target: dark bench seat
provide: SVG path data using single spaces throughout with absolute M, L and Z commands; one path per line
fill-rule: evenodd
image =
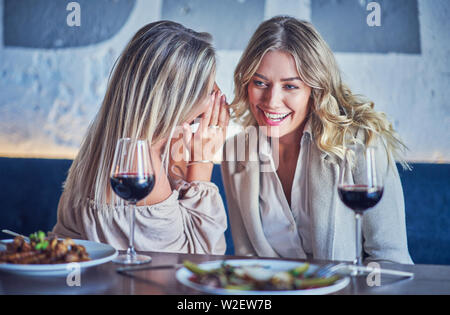
M 2 184 L 0 191 L 0 229 L 9 229 L 26 235 L 38 230 L 50 231 L 56 221 L 56 211 L 59 198 L 62 191 L 62 183 L 65 179 L 72 160 L 31 159 L 0 158 L 0 180 Z M 430 264 L 450 264 L 450 209 L 448 205 L 450 201 L 450 164 L 412 164 L 413 171 L 403 171 L 399 167 L 405 195 L 408 242 L 411 255 L 415 263 Z M 225 196 L 221 178 L 220 167 L 216 165 L 213 172 L 213 180 L 218 186 L 225 201 Z M 227 254 L 234 254 L 234 249 L 230 229 L 226 231 L 227 247 Z M 0 238 L 9 238 L 3 233 Z

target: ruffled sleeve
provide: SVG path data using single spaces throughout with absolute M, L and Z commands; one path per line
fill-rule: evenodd
M 188 183 L 184 182 L 178 186 L 166 200 L 154 205 L 136 207 L 135 220 L 135 250 L 148 251 L 171 252 L 205 254 L 223 254 L 226 249 L 224 234 L 227 227 L 227 223 L 224 205 L 216 185 L 208 182 L 196 182 Z M 84 207 L 76 209 L 65 206 L 61 202 L 58 211 L 58 221 L 54 229 L 55 233 L 62 237 L 66 236 L 64 231 L 71 231 L 71 235 L 79 235 L 84 239 L 100 242 L 107 243 L 118 249 L 126 249 L 128 245 L 129 233 L 129 224 L 131 216 L 131 209 L 125 206 L 104 205 L 90 199 Z

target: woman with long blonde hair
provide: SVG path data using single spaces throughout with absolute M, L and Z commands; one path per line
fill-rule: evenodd
M 224 232 L 227 226 L 224 206 L 217 188 L 210 180 L 213 165 L 210 161 L 213 150 L 198 153 L 188 164 L 170 154 L 188 149 L 187 143 L 177 149 L 171 149 L 181 129 L 184 140 L 196 139 L 207 148 L 220 147 L 223 137 L 217 137 L 218 133 L 225 132 L 229 117 L 225 99 L 214 85 L 216 67 L 215 52 L 211 45 L 211 36 L 206 33 L 198 33 L 175 22 L 161 21 L 146 25 L 135 34 L 115 64 L 101 108 L 89 128 L 79 152 L 70 169 L 58 207 L 58 220 L 53 232 L 59 236 L 90 240 L 107 243 L 119 249 L 127 249 L 131 213 L 111 190 L 109 179 L 116 144 L 120 138 L 147 139 L 151 146 L 150 152 L 155 170 L 155 188 L 146 198 L 137 204 L 135 215 L 135 246 L 137 250 L 221 254 L 225 252 Z M 170 171 L 176 161 L 178 168 L 184 170 L 181 182 Z M 189 124 L 198 117 L 201 125 L 193 136 Z
M 347 144 L 358 142 L 377 147 L 377 161 L 379 165 L 390 165 L 385 181 L 385 194 L 379 204 L 365 215 L 363 223 L 364 249 L 367 260 L 382 260 L 404 263 L 412 263 L 407 247 L 403 194 L 394 159 L 400 157 L 404 147 L 384 114 L 374 110 L 374 104 L 355 95 L 342 82 L 340 72 L 332 52 L 321 36 L 310 23 L 290 17 L 279 16 L 263 22 L 254 33 L 235 70 L 235 98 L 231 105 L 234 111 L 234 118 L 245 127 L 246 131 L 227 141 L 222 169 L 230 217 L 231 229 L 237 254 L 281 257 L 308 258 L 352 261 L 355 256 L 355 223 L 353 213 L 346 208 L 339 199 L 337 189 L 341 163 Z M 236 144 L 244 143 L 248 151 L 265 146 L 264 137 L 258 137 L 256 146 L 251 146 L 255 133 L 254 126 L 264 130 L 265 139 L 276 139 L 277 149 L 265 154 L 259 151 L 257 160 L 251 159 L 248 153 L 243 160 L 227 155 Z M 270 169 L 263 161 L 269 161 Z

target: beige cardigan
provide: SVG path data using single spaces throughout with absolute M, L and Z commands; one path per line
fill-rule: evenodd
M 319 150 L 314 141 L 310 141 L 308 173 L 306 181 L 311 217 L 311 235 L 313 251 L 313 258 L 317 259 L 347 261 L 352 261 L 355 257 L 355 222 L 354 213 L 343 205 L 338 196 L 337 189 L 339 173 L 339 163 L 331 156 Z M 230 161 L 230 156 L 222 164 L 222 173 L 227 199 L 231 228 L 236 255 L 253 255 L 269 257 L 275 257 L 279 256 L 270 245 L 264 234 L 260 216 L 259 204 L 260 162 L 249 160 L 248 153 L 244 161 L 240 161 L 234 156 L 234 161 Z M 378 205 L 364 214 L 363 223 L 364 250 L 368 255 L 367 261 L 387 261 L 408 264 L 412 264 L 407 245 L 404 204 L 402 188 L 397 169 L 393 166 L 385 179 L 384 195 Z M 242 133 L 228 140 L 226 145 L 227 151 L 237 143 L 245 143 L 248 151 L 248 135 Z M 377 162 L 383 165 L 387 166 L 387 158 L 384 150 L 377 150 Z

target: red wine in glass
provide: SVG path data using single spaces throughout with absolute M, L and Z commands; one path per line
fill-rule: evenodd
M 155 180 L 154 175 L 150 174 L 142 174 L 142 175 L 135 173 L 120 173 L 118 174 L 114 174 L 110 179 L 111 186 L 114 192 L 121 198 L 127 201 L 132 203 L 136 203 L 140 200 L 144 199 L 152 190 L 154 186 Z
M 126 254 L 116 257 L 113 262 L 124 264 L 139 264 L 151 261 L 151 257 L 146 255 L 137 254 L 134 248 L 134 237 L 135 215 L 137 203 L 141 200 L 145 199 L 151 192 L 155 185 L 155 181 L 153 165 L 150 152 L 150 147 L 147 140 L 142 140 L 126 138 L 122 138 L 118 140 L 115 152 L 110 175 L 110 184 L 112 189 L 117 196 L 127 202 L 126 209 L 131 210 L 130 221 L 129 245 Z
M 338 188 L 339 197 L 344 204 L 351 209 L 356 212 L 363 212 L 375 206 L 379 202 L 382 197 L 383 193 L 383 187 L 372 187 L 365 185 L 345 185 Z
M 357 267 L 362 266 L 363 249 L 362 248 L 362 216 L 364 212 L 376 206 L 383 196 L 383 181 L 387 171 L 381 167 L 382 163 L 377 163 L 376 147 L 368 146 L 361 143 L 357 143 L 346 146 L 345 153 L 341 166 L 338 188 L 338 194 L 342 202 L 355 213 L 355 243 L 356 253 L 354 263 Z

